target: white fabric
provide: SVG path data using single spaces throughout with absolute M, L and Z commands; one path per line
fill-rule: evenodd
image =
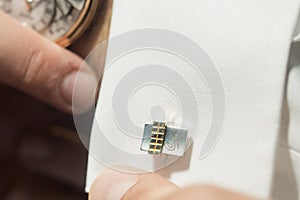
M 290 58 L 288 68 L 286 87 L 283 104 L 282 124 L 280 141 L 279 141 L 277 149 L 277 159 L 276 157 L 273 185 L 273 195 L 278 199 L 288 199 L 295 200 L 300 199 L 299 193 L 300 189 L 300 136 L 299 132 L 300 128 L 300 100 L 299 96 L 300 82 L 300 43 L 296 42 L 292 46 L 290 53 Z
M 296 25 L 294 33 L 293 42 L 295 42 L 295 43 L 300 41 L 300 18 L 298 18 L 298 21 Z
M 198 85 L 197 97 L 204 114 L 202 119 L 203 125 L 198 133 L 199 137 L 194 141 L 191 158 L 180 159 L 171 166 L 163 170 L 162 174 L 181 186 L 197 183 L 211 183 L 263 198 L 269 198 L 272 192 L 277 195 L 279 191 L 271 191 L 273 178 L 275 158 L 277 141 L 280 132 L 282 101 L 285 87 L 286 69 L 290 46 L 293 36 L 298 14 L 299 0 L 242 0 L 225 1 L 199 0 L 166 0 L 162 1 L 150 0 L 115 0 L 111 28 L 111 36 L 132 30 L 151 27 L 169 29 L 185 35 L 197 42 L 206 52 L 215 64 L 219 72 L 224 85 L 226 100 L 226 115 L 222 135 L 212 152 L 205 159 L 199 160 L 198 156 L 209 124 L 207 120 L 211 113 L 211 104 L 205 100 L 200 91 L 206 91 L 205 85 L 199 83 L 195 80 L 191 80 L 191 84 Z M 123 66 L 122 70 L 114 72 L 113 76 L 109 74 L 103 81 L 96 116 L 104 120 L 105 129 L 111 140 L 118 139 L 113 135 L 118 135 L 118 131 L 109 119 L 111 97 L 109 92 L 115 85 L 115 81 L 133 67 L 132 63 L 139 64 L 156 59 L 155 62 L 170 63 L 173 58 L 167 55 L 149 51 L 133 54 L 126 60 L 121 60 L 118 64 Z M 105 167 L 89 156 L 86 191 L 88 191 L 94 179 Z M 143 101 L 142 94 L 131 101 L 133 105 L 138 105 L 136 109 L 130 110 L 132 119 L 137 121 L 143 117 L 142 110 L 147 110 L 147 106 L 138 102 Z M 298 151 L 299 134 L 295 131 L 290 138 L 292 143 L 292 147 Z M 90 151 L 99 148 L 99 141 L 92 140 L 97 132 L 93 128 L 90 146 Z M 190 69 L 179 72 L 188 77 L 192 75 Z M 134 151 L 131 144 L 127 144 L 128 151 Z M 299 108 L 296 102 L 290 100 L 290 104 Z M 165 98 L 162 103 L 170 103 L 170 98 Z M 291 86 L 290 90 L 297 90 Z M 292 92 L 295 96 L 298 92 Z

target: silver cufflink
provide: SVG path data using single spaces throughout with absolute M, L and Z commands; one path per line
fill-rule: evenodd
M 185 152 L 186 148 L 187 138 L 188 129 L 183 129 L 171 126 L 168 126 L 167 123 L 163 122 L 158 122 L 156 121 L 152 123 L 154 124 L 146 124 L 145 123 L 143 136 L 140 149 L 147 152 L 152 155 L 156 156 L 160 156 L 162 154 L 166 154 L 178 156 L 183 156 Z

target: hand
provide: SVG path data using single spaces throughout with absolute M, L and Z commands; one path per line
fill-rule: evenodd
M 0 13 L 0 97 L 0 199 L 18 200 L 29 199 L 73 199 L 84 199 L 83 191 L 87 152 L 80 142 L 75 132 L 70 131 L 73 127 L 72 116 L 59 112 L 36 99 L 16 90 L 9 88 L 2 83 L 21 90 L 62 110 L 70 112 L 72 104 L 73 84 L 77 75 L 81 85 L 79 93 L 77 105 L 82 111 L 90 106 L 94 88 L 97 84 L 90 69 L 86 66 L 80 69 L 83 62 L 81 58 L 70 52 L 45 39 L 30 29 L 22 26 L 18 22 L 1 12 Z M 52 129 L 58 126 L 63 126 L 67 128 L 57 132 Z
M 154 174 L 136 175 L 120 173 L 113 171 L 108 170 L 99 176 L 92 186 L 89 198 L 91 200 L 120 200 L 118 199 L 127 200 L 149 200 L 147 199 L 156 200 L 214 200 L 256 200 L 253 198 L 249 197 L 233 192 L 229 191 L 213 186 L 197 185 L 182 189 L 158 175 Z

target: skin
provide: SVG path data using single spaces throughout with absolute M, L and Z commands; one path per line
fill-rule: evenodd
M 238 193 L 223 189 L 215 186 L 207 185 L 195 185 L 185 188 L 181 188 L 160 176 L 152 173 L 139 175 L 133 174 L 127 174 L 114 171 L 110 170 L 105 170 L 96 180 L 92 186 L 90 193 L 89 200 L 100 200 L 104 199 L 109 200 L 115 200 L 119 199 L 124 200 L 149 200 L 147 199 L 156 200 L 205 200 L 254 200 L 256 199 Z
M 62 111 L 71 112 L 73 90 L 75 75 L 79 72 L 91 77 L 94 75 L 88 66 L 83 64 L 82 59 L 73 53 L 45 39 L 30 29 L 25 27 L 0 11 L 0 21 L 1 27 L 6 27 L 0 29 L 0 81 L 7 86 L 0 85 L 0 92 L 7 95 L 0 98 L 0 106 L 1 112 L 0 119 L 3 123 L 0 127 L 0 131 L 5 133 L 0 136 L 0 157 L 1 169 L 0 194 L 5 194 L 6 199 L 83 199 L 85 195 L 81 192 L 84 185 L 85 162 L 87 153 L 74 133 L 64 132 L 63 137 L 51 134 L 51 130 L 44 128 L 50 125 L 62 123 L 71 126 L 72 122 L 67 120 L 69 115 L 57 111 L 40 102 L 45 102 Z M 121 174 L 113 171 L 107 171 L 98 177 L 91 190 L 89 200 L 113 199 L 132 200 L 136 199 L 141 200 L 145 199 L 162 200 L 190 200 L 194 199 L 217 200 L 253 200 L 253 198 L 212 186 L 204 186 L 198 185 L 182 189 L 156 174 L 138 175 Z M 17 90 L 7 89 L 8 86 L 18 89 Z M 68 193 L 61 192 L 63 187 Z M 17 170 L 10 170 L 17 167 Z M 83 104 L 86 99 L 82 99 Z
M 67 96 L 66 97 L 59 91 L 61 90 L 60 85 L 64 77 L 71 73 L 79 70 L 82 63 L 82 61 L 79 57 L 51 42 L 45 39 L 41 36 L 30 29 L 22 26 L 21 24 L 1 12 L 0 13 L 0 23 L 2 27 L 0 31 L 0 58 L 1 62 L 0 75 L 0 80 L 8 85 L 19 89 L 48 103 L 56 107 L 65 111 L 71 111 L 70 107 L 71 99 Z

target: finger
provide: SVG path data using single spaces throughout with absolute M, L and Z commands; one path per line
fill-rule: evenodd
M 145 174 L 141 175 L 129 174 L 108 170 L 99 176 L 92 186 L 90 193 L 90 200 L 118 200 L 122 198 L 122 200 L 132 200 L 137 199 L 144 200 L 150 199 L 155 200 L 165 196 L 180 189 L 177 186 L 158 175 L 154 174 Z
M 90 200 L 136 200 L 134 199 L 142 200 L 146 200 L 150 199 L 155 200 L 193 200 L 197 199 L 210 200 L 255 200 L 254 198 L 248 197 L 238 193 L 233 192 L 213 186 L 204 185 L 196 186 L 188 187 L 190 188 L 181 189 L 172 183 L 158 175 L 154 174 L 136 175 L 125 174 L 112 171 L 107 171 L 100 175 L 94 183 L 91 189 L 90 194 Z
M 93 104 L 94 95 L 96 90 L 97 82 L 88 66 L 83 66 L 79 72 L 82 61 L 79 57 L 72 53 L 47 40 L 32 30 L 21 25 L 21 24 L 0 11 L 0 23 L 3 28 L 0 29 L 0 81 L 22 90 L 59 108 L 65 111 L 71 111 L 71 107 L 74 83 L 76 81 L 80 82 L 77 93 L 75 101 L 78 101 L 78 107 L 83 107 L 82 110 L 85 110 Z
M 193 186 L 180 190 L 174 192 L 162 198 L 161 200 L 193 200 L 197 199 L 202 200 L 254 200 L 256 199 L 241 194 L 213 186 L 205 185 L 201 185 L 197 186 Z

